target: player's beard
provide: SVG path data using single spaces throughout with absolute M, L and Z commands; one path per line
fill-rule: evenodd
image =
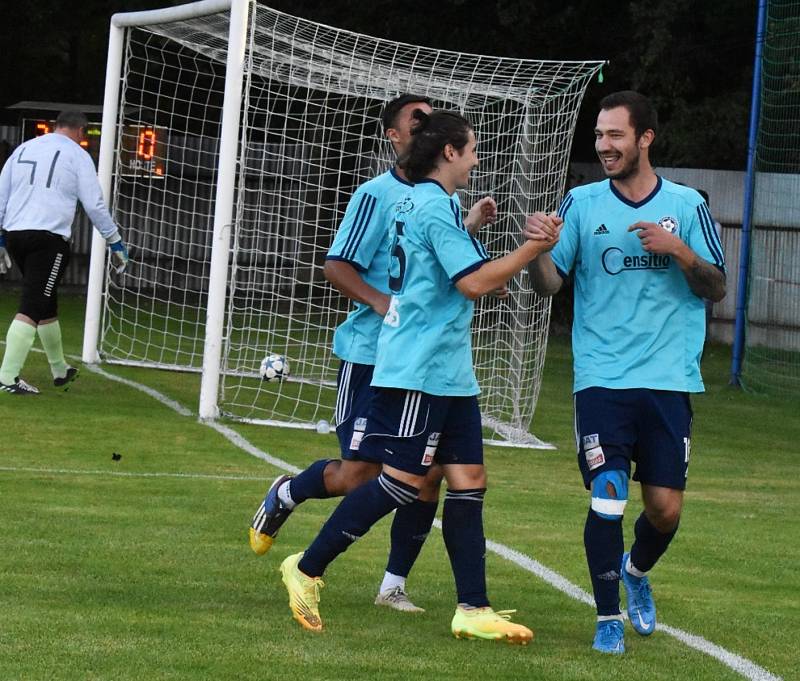
M 615 171 L 608 171 L 605 165 L 601 162 L 604 172 L 609 179 L 623 181 L 638 173 L 640 165 L 640 153 L 637 147 L 633 154 L 626 162 L 624 154 L 622 155 L 623 165 Z

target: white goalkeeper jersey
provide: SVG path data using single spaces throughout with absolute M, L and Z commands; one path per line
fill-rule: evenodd
M 51 133 L 27 141 L 15 149 L 0 173 L 0 227 L 7 231 L 38 230 L 48 231 L 69 239 L 78 199 L 94 225 L 106 240 L 119 235 L 118 230 L 104 202 L 94 165 L 88 153 L 78 144 L 61 133 Z

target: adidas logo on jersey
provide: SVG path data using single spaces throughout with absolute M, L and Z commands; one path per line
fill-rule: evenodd
M 610 233 L 606 226 L 602 224 L 592 233 L 595 235 L 606 235 Z

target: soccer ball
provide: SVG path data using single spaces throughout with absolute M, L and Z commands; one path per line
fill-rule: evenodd
M 278 354 L 270 354 L 261 361 L 259 372 L 263 381 L 281 381 L 289 376 L 289 367 L 288 362 L 285 356 Z

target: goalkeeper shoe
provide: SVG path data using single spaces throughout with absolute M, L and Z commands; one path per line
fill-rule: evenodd
M 41 394 L 39 390 L 22 379 L 17 377 L 14 383 L 7 385 L 0 382 L 0 392 L 5 392 L 17 395 L 36 395 Z
M 318 632 L 322 631 L 323 627 L 318 608 L 319 598 L 319 589 L 325 585 L 320 577 L 309 577 L 299 570 L 298 563 L 303 556 L 303 552 L 288 556 L 282 563 L 280 567 L 282 578 L 289 595 L 289 604 L 293 614 L 293 618 L 307 630 Z
M 614 619 L 597 622 L 595 635 L 592 648 L 600 652 L 611 654 L 621 654 L 625 652 L 624 641 L 624 627 L 621 620 Z
M 451 624 L 452 631 L 456 638 L 475 638 L 487 640 L 506 640 L 508 643 L 526 645 L 533 639 L 534 633 L 525 626 L 511 622 L 510 617 L 514 610 L 495 612 L 491 607 L 471 608 L 466 609 L 458 605 Z
M 251 549 L 258 555 L 263 555 L 269 551 L 280 528 L 293 510 L 282 503 L 278 496 L 278 488 L 293 476 L 281 475 L 271 485 L 264 499 L 252 520 L 249 532 L 249 541 Z
M 375 600 L 375 605 L 379 605 L 389 607 L 396 610 L 406 612 L 424 612 L 425 610 L 412 603 L 402 586 L 396 586 L 378 594 Z
M 55 387 L 64 388 L 65 391 L 69 389 L 70 384 L 77 378 L 78 374 L 78 369 L 72 367 L 68 367 L 65 377 L 55 377 L 53 381 Z
M 647 576 L 637 577 L 629 573 L 626 568 L 629 553 L 625 553 L 622 558 L 621 573 L 621 579 L 626 593 L 628 618 L 636 631 L 641 635 L 646 636 L 652 634 L 656 625 L 656 609 L 652 596 L 650 584 Z

